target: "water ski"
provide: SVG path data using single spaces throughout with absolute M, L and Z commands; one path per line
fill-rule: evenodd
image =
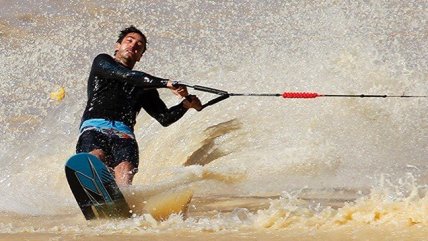
M 80 153 L 73 156 L 66 162 L 65 171 L 68 183 L 77 202 L 84 215 L 87 220 L 106 218 L 129 218 L 132 214 L 128 205 L 124 197 L 116 183 L 112 175 L 104 164 L 95 156 L 87 153 Z

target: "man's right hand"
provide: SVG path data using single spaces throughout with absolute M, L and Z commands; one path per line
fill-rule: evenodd
M 188 96 L 189 94 L 187 90 L 187 87 L 183 85 L 177 84 L 176 83 L 178 82 L 169 80 L 167 83 L 167 88 L 171 89 L 172 92 L 176 95 L 181 98 L 184 97 Z
M 187 92 L 187 87 L 183 85 L 180 85 L 179 82 L 169 80 L 167 83 L 167 88 L 171 89 L 172 92 L 176 95 L 180 97 L 185 97 L 185 100 L 182 101 L 184 107 L 188 109 L 193 108 L 199 111 L 203 109 L 201 102 L 197 96 L 193 95 L 189 95 L 188 90 Z

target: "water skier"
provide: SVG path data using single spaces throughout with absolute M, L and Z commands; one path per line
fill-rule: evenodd
M 176 85 L 174 81 L 153 76 L 140 71 L 132 71 L 133 67 L 142 57 L 146 49 L 147 40 L 145 35 L 137 28 L 131 26 L 121 31 L 115 47 L 115 52 L 113 57 L 107 54 L 100 54 L 94 59 L 88 81 L 87 91 L 88 99 L 80 127 L 80 133 L 76 147 L 76 153 L 87 152 L 96 156 L 110 168 L 114 175 L 118 185 L 130 185 L 138 169 L 139 155 L 138 145 L 135 139 L 134 128 L 136 121 L 136 117 L 142 108 L 165 127 L 179 120 L 191 107 L 197 110 L 203 109 L 200 101 L 195 95 L 189 95 L 185 86 Z M 168 109 L 160 97 L 157 88 L 168 88 L 176 95 L 186 98 L 179 104 Z

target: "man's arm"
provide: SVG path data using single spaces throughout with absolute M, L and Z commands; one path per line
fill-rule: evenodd
M 168 109 L 164 102 L 160 99 L 159 94 L 156 90 L 147 90 L 142 93 L 142 99 L 141 101 L 142 107 L 147 113 L 158 121 L 162 126 L 166 127 L 180 119 L 187 111 L 188 109 L 184 107 L 183 102 Z
M 153 88 L 172 87 L 171 81 L 153 76 L 139 71 L 135 71 L 131 70 L 116 62 L 112 57 L 107 54 L 99 54 L 94 60 L 92 70 L 94 74 L 103 78 L 109 79 L 126 82 L 130 84 L 138 87 L 147 88 Z

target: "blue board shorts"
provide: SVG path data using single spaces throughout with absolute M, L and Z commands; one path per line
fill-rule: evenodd
M 113 169 L 123 161 L 127 161 L 133 164 L 134 168 L 133 173 L 138 172 L 139 158 L 138 145 L 132 132 L 127 131 L 117 127 L 118 122 L 110 121 L 104 122 L 92 122 L 88 125 L 84 122 L 81 127 L 80 133 L 76 147 L 76 153 L 88 153 L 96 149 L 101 149 L 105 155 L 105 160 L 102 161 L 110 168 Z

